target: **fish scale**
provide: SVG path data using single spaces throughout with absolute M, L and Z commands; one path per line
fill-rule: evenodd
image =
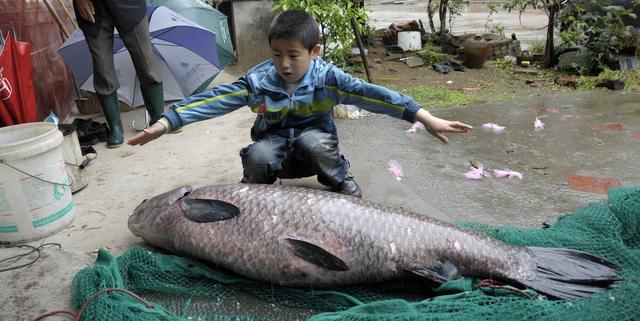
M 579 297 L 605 289 L 617 279 L 616 268 L 613 264 L 581 252 L 563 249 L 542 249 L 513 246 L 481 234 L 468 231 L 457 226 L 406 210 L 382 205 L 358 198 L 331 192 L 301 187 L 249 184 L 208 185 L 194 190 L 189 187 L 183 187 L 159 195 L 140 204 L 129 219 L 129 229 L 150 244 L 181 254 L 199 257 L 251 278 L 282 285 L 328 287 L 359 283 L 390 280 L 408 272 L 439 282 L 462 276 L 495 279 L 531 287 L 554 297 L 565 298 Z M 552 275 L 558 271 L 568 275 Z M 594 281 L 598 286 L 587 285 Z
M 282 285 L 298 285 L 312 283 L 318 286 L 333 286 L 343 284 L 386 280 L 398 276 L 402 268 L 423 267 L 432 267 L 447 259 L 441 258 L 455 241 L 476 246 L 464 246 L 467 252 L 486 242 L 483 253 L 492 248 L 492 239 L 466 231 L 452 225 L 442 227 L 426 216 L 375 204 L 359 199 L 328 192 L 298 187 L 277 187 L 270 185 L 227 185 L 196 189 L 184 198 L 213 198 L 231 203 L 240 208 L 240 215 L 234 219 L 203 224 L 190 222 L 183 216 L 177 203 L 171 209 L 170 215 L 176 223 L 174 230 L 162 231 L 172 236 L 177 251 L 206 259 L 254 278 L 264 280 L 278 279 Z M 305 275 L 315 274 L 314 280 L 300 280 L 297 276 L 302 271 L 292 271 L 293 275 L 281 275 L 280 261 L 301 261 L 278 241 L 284 237 L 300 237 L 313 243 L 317 243 L 346 262 L 350 269 L 346 272 L 331 271 L 311 265 L 306 267 L 309 271 Z M 490 274 L 509 276 L 512 271 L 500 271 L 508 265 L 493 263 L 499 268 Z M 390 250 L 391 242 L 398 246 L 395 255 Z M 500 244 L 503 253 L 509 251 L 511 246 Z M 389 268 L 389 261 L 400 268 L 394 271 Z M 404 234 L 405 230 L 415 230 L 411 236 Z M 481 254 L 469 253 L 471 257 L 480 258 Z M 263 222 L 274 222 L 272 216 L 278 217 L 274 224 L 267 224 Z M 323 240 L 337 240 L 322 244 Z M 439 235 L 437 240 L 429 235 Z M 165 244 L 153 244 L 161 248 Z M 298 208 L 292 204 L 303 204 Z

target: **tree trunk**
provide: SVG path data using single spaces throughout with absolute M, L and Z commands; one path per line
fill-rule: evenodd
M 448 0 L 441 0 L 439 6 L 439 10 L 440 30 L 440 34 L 441 36 L 445 34 L 446 30 L 446 26 L 447 6 Z
M 436 32 L 433 20 L 434 12 L 434 8 L 432 2 L 434 0 L 430 0 L 428 1 L 427 10 L 429 22 L 429 25 L 432 33 L 435 34 Z
M 558 3 L 554 3 L 549 10 L 549 15 L 545 47 L 543 62 L 543 66 L 546 68 L 552 68 L 555 64 L 554 49 L 554 30 L 555 16 L 559 9 Z
M 326 55 L 327 49 L 326 44 L 327 46 L 327 41 L 325 31 L 325 27 L 323 22 L 320 23 L 320 24 L 322 36 L 323 49 L 322 50 L 322 57 L 324 61 Z

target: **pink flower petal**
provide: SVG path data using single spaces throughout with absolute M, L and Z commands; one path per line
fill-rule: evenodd
M 515 171 L 507 170 L 494 170 L 494 175 L 495 173 L 496 178 L 509 178 L 507 179 L 515 178 L 522 179 L 523 177 L 524 176 L 520 173 Z
M 414 122 L 411 127 L 407 130 L 405 131 L 408 133 L 417 133 L 418 130 L 425 130 L 425 128 L 423 124 L 419 122 Z
M 573 115 L 567 114 L 562 116 L 562 120 L 568 121 L 573 120 L 578 120 L 583 118 L 583 116 L 579 115 Z
M 496 133 L 504 131 L 505 127 L 506 126 L 501 126 L 497 124 L 493 123 L 486 123 L 482 125 L 483 128 L 488 129 Z
M 536 117 L 534 122 L 534 126 L 535 130 L 540 130 L 544 129 L 545 125 L 538 117 Z
M 395 179 L 400 180 L 403 175 L 402 167 L 398 162 L 394 160 L 390 160 L 388 164 L 388 169 L 391 173 L 391 174 Z
M 486 176 L 482 167 L 477 168 L 473 167 L 472 167 L 470 171 L 464 174 L 468 179 L 479 180 Z
M 452 248 L 454 251 L 458 252 L 462 250 L 462 246 L 458 240 L 455 240 Z

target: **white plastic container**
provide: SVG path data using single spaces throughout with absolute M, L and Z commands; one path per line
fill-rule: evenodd
M 422 47 L 421 39 L 421 35 L 419 31 L 402 31 L 398 33 L 398 46 L 405 51 L 413 51 L 420 50 Z
M 66 164 L 66 168 L 67 174 L 71 182 L 71 190 L 73 194 L 87 186 L 89 182 L 87 175 L 86 176 L 83 168 L 82 170 L 79 166 L 84 160 L 80 146 L 79 139 L 75 127 L 61 127 L 64 139 L 62 144 L 63 158 Z
M 21 243 L 36 240 L 52 234 L 66 227 L 74 218 L 74 208 L 70 186 L 70 181 L 67 175 L 62 149 L 63 135 L 54 124 L 41 122 L 15 125 L 0 128 L 0 242 Z

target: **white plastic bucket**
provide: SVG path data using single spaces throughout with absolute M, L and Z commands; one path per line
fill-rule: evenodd
M 413 51 L 422 49 L 421 37 L 421 33 L 418 31 L 402 31 L 398 33 L 398 46 L 405 51 Z
M 42 122 L 16 125 L 0 128 L 0 242 L 19 243 L 40 239 L 56 232 L 67 226 L 74 219 L 74 208 L 70 186 L 70 181 L 67 176 L 62 148 L 63 136 L 55 124 Z
M 64 138 L 62 146 L 63 154 L 63 158 L 66 164 L 66 168 L 67 174 L 71 182 L 71 190 L 73 194 L 87 186 L 89 181 L 83 169 L 78 166 L 84 161 L 84 158 L 80 146 L 79 139 L 75 127 L 73 126 L 63 127 L 68 125 L 62 125 L 61 131 Z

